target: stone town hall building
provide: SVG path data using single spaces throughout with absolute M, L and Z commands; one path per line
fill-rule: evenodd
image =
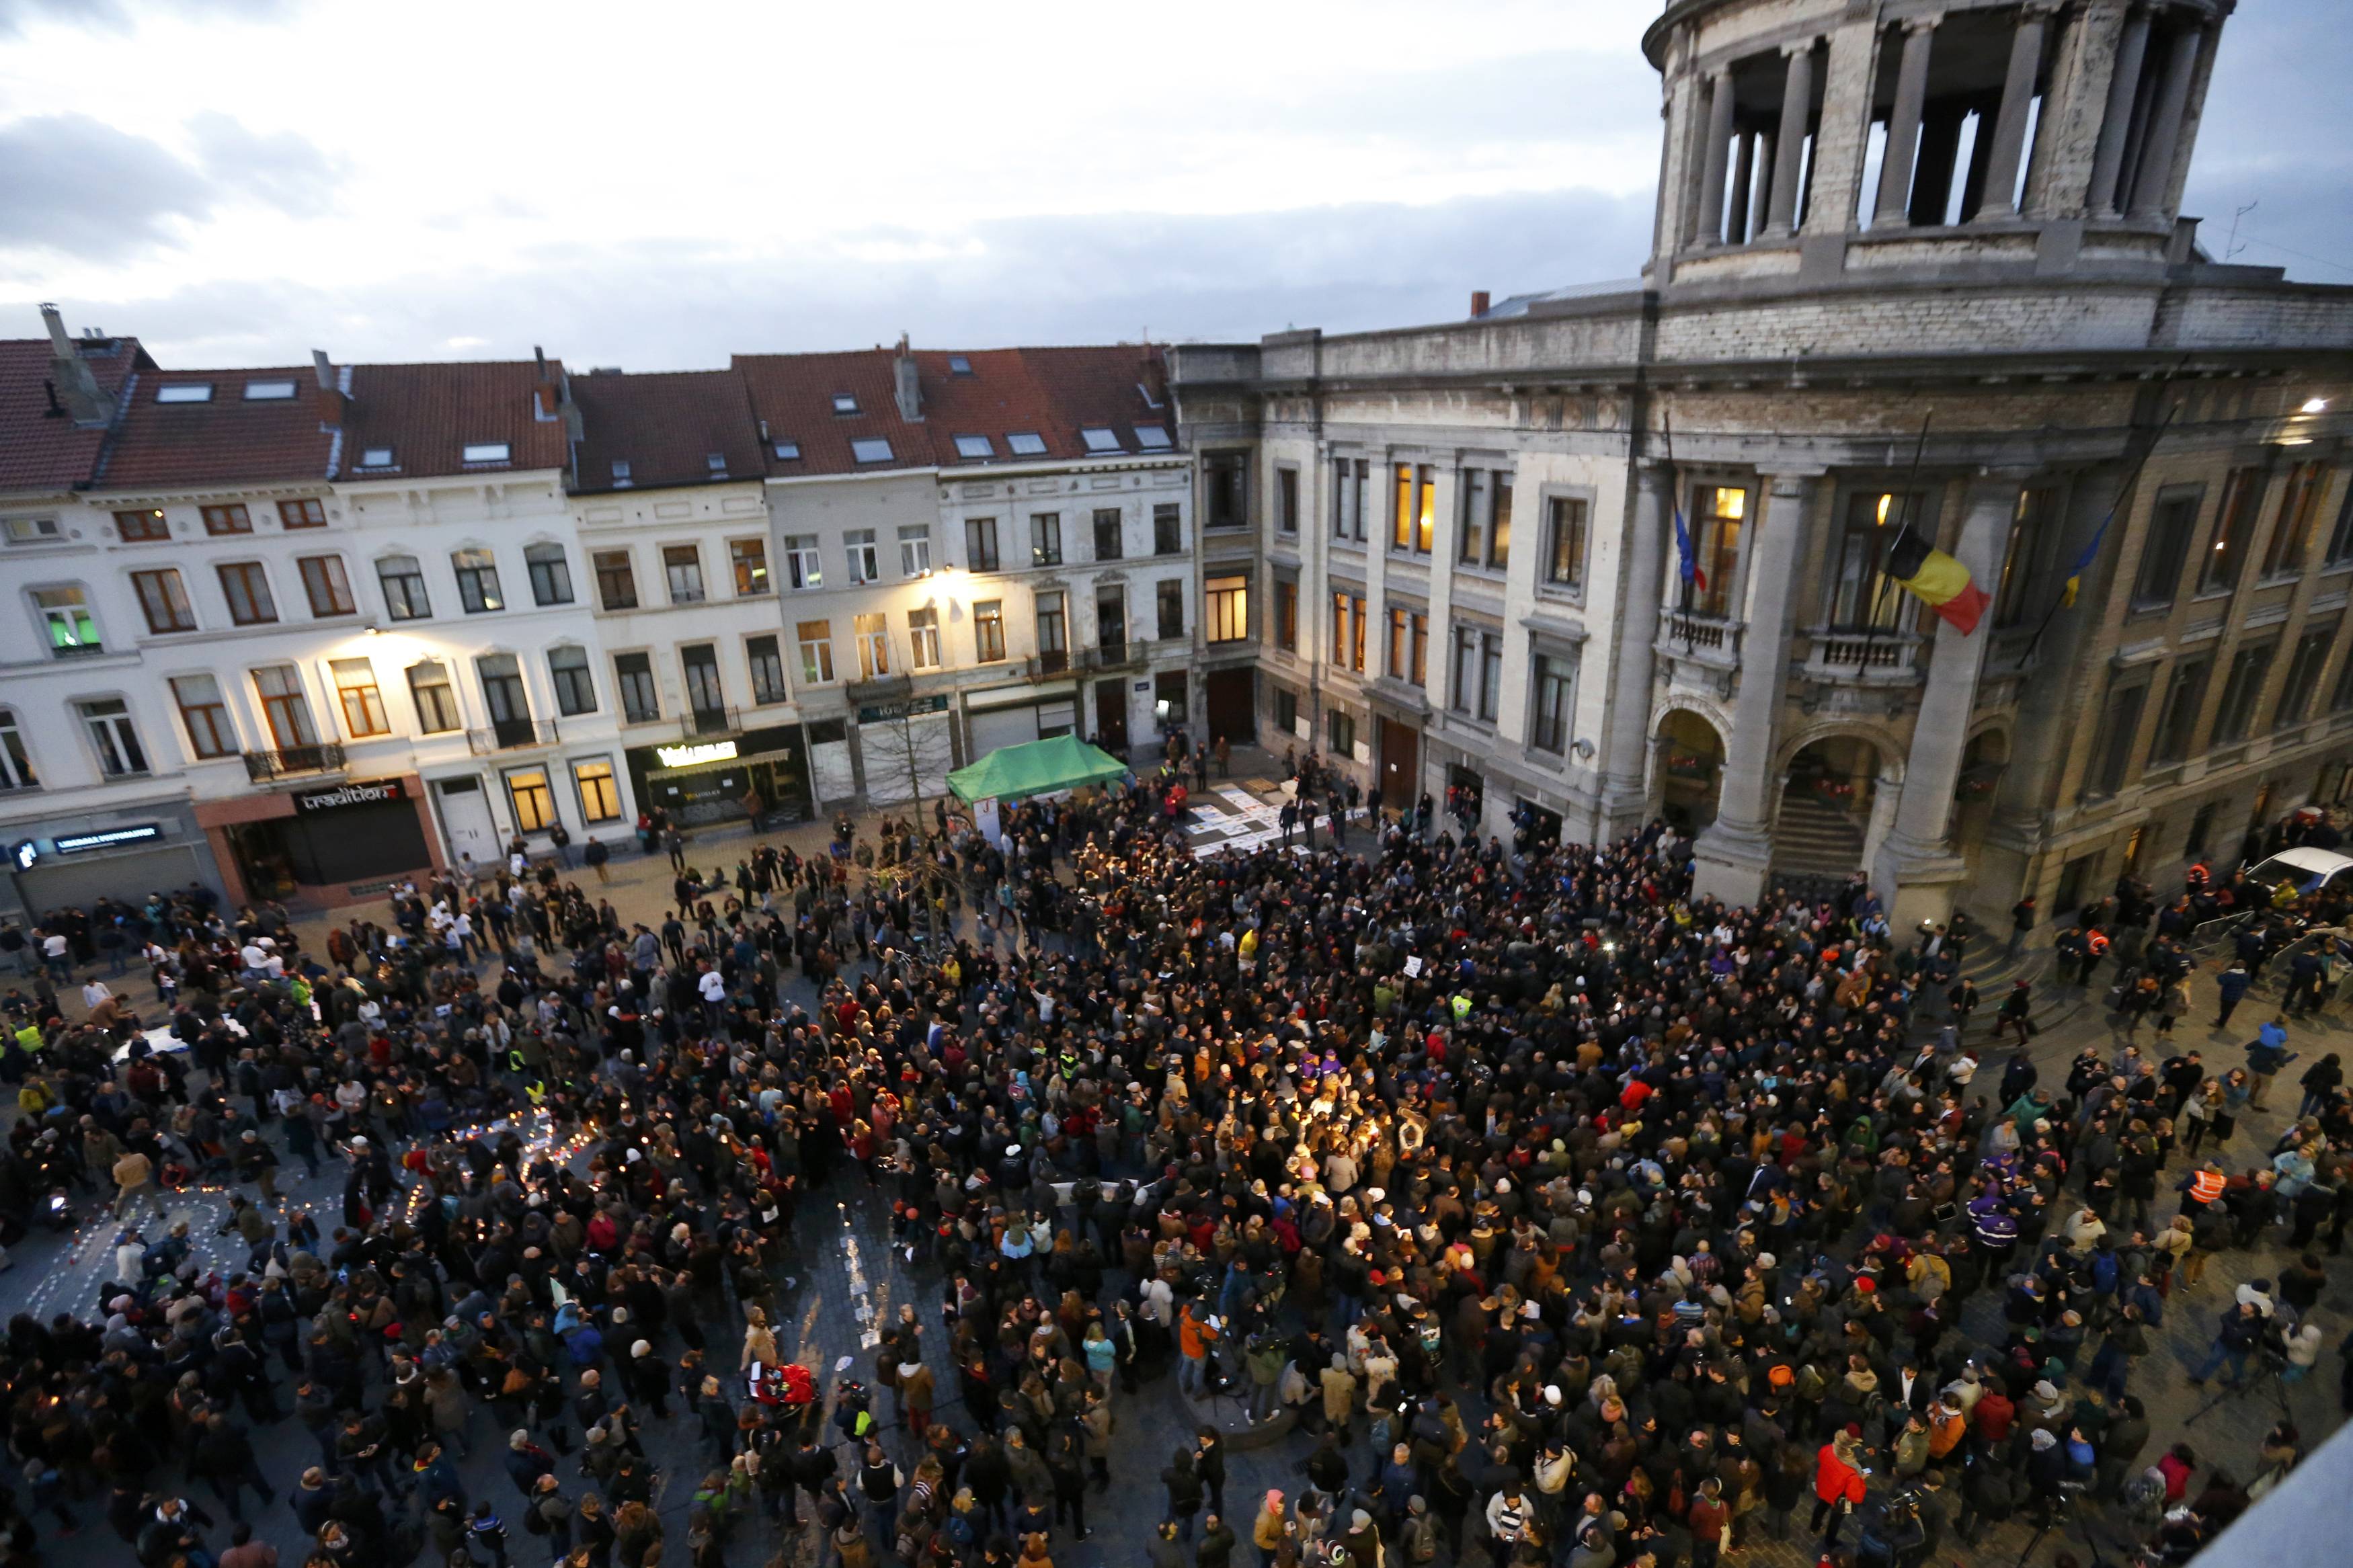
M 1541 828 L 1588 840 L 1662 813 L 1695 831 L 1700 888 L 1746 901 L 1775 876 L 1868 870 L 1905 921 L 1962 904 L 1998 920 L 2023 890 L 2064 908 L 2130 868 L 2156 877 L 2190 856 L 2233 854 L 2250 824 L 2344 792 L 2353 747 L 2353 507 L 2347 504 L 2353 292 L 2211 260 L 2178 209 L 2229 0 L 1672 0 L 1643 40 L 1662 83 L 1663 144 L 1653 249 L 1641 282 L 1521 296 L 1448 324 L 1343 335 L 1301 331 L 1174 353 L 1174 386 L 1207 491 L 1246 496 L 1253 527 L 1204 542 L 1206 573 L 1253 577 L 1260 737 L 1352 761 L 1391 803 L 1459 785 L 1497 833 L 1524 802 Z M 1907 516 L 1968 566 L 1992 603 L 1974 637 L 1948 628 L 1883 576 L 1887 544 Z M 2072 607 L 2050 614 L 2071 567 L 2113 506 L 2116 516 Z M 1697 559 L 1687 583 L 1673 542 L 1679 506 Z

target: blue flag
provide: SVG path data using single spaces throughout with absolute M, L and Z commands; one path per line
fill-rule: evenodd
M 1678 499 L 1672 513 L 1676 547 L 1678 552 L 1680 574 L 1684 582 L 1703 591 L 1707 587 L 1704 574 L 1699 569 L 1693 543 Z

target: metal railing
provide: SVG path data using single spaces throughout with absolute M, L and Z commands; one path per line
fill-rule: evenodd
M 344 748 L 336 742 L 243 752 L 249 780 L 259 783 L 293 774 L 339 770 L 345 764 Z
M 1905 635 L 1891 634 L 1879 636 L 1838 634 L 1816 636 L 1812 642 L 1812 662 L 1822 669 L 1886 671 L 1903 670 L 1911 667 L 1916 639 Z
M 691 708 L 681 716 L 680 728 L 682 737 L 694 738 L 731 733 L 740 728 L 738 710 L 727 707 Z
M 496 721 L 488 728 L 469 730 L 467 733 L 470 751 L 477 755 L 555 744 L 558 728 L 553 720 L 508 719 Z

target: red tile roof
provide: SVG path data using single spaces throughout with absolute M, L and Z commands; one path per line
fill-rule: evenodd
M 314 371 L 308 365 L 288 369 L 159 371 L 142 374 L 100 475 L 100 488 L 112 491 L 327 479 L 333 436 L 322 428 Z M 164 387 L 210 385 L 213 395 L 204 402 L 164 402 L 159 397 Z M 293 383 L 291 397 L 248 399 L 248 384 Z
M 541 418 L 534 397 L 542 374 L 535 362 L 475 362 L 356 366 L 353 371 L 340 472 L 341 479 L 363 479 L 375 475 L 406 478 L 565 468 L 569 461 L 566 428 L 561 414 Z M 465 447 L 506 442 L 510 454 L 505 463 L 467 463 L 462 457 Z M 394 465 L 387 469 L 362 467 L 364 457 L 371 448 L 390 448 Z M 549 360 L 545 374 L 561 379 L 559 362 Z
M 581 413 L 584 431 L 574 489 L 585 493 L 621 488 L 611 467 L 617 459 L 628 464 L 627 489 L 707 484 L 719 478 L 758 479 L 765 471 L 757 426 L 743 378 L 729 370 L 634 374 L 598 373 L 571 378 L 571 394 Z M 710 466 L 712 453 L 724 459 L 719 471 Z
M 1121 346 L 914 352 L 923 419 L 913 424 L 902 420 L 893 395 L 895 350 L 884 348 L 839 353 L 734 356 L 731 363 L 749 388 L 753 409 L 768 425 L 770 472 L 778 476 L 842 473 L 906 468 L 979 468 L 993 462 L 1064 460 L 1121 454 L 1089 451 L 1080 432 L 1085 426 L 1109 427 L 1126 455 L 1149 455 L 1135 435 L 1136 425 L 1157 426 L 1175 440 L 1174 412 L 1166 406 L 1165 362 L 1156 346 Z M 860 463 L 850 449 L 853 439 L 888 438 L 892 453 L 889 462 Z M 1010 451 L 1008 437 L 1034 432 L 1045 443 L 1045 453 L 1022 458 Z M 966 458 L 957 453 L 956 436 L 986 436 L 994 457 Z M 835 413 L 832 399 L 841 393 L 857 396 L 859 414 Z M 775 442 L 797 442 L 798 460 L 776 458 Z M 959 358 L 970 368 L 960 375 L 950 363 Z
M 43 383 L 53 379 L 51 342 L 46 338 L 0 341 L 0 491 L 58 491 L 93 479 L 109 432 L 97 428 L 78 428 L 69 417 L 48 416 L 49 400 Z M 103 391 L 118 392 L 134 372 L 151 371 L 153 365 L 135 339 L 80 340 L 75 345 Z

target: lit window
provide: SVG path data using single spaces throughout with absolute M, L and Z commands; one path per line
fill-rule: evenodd
M 244 398 L 248 401 L 290 400 L 296 394 L 296 383 L 290 380 L 249 381 L 244 387 Z
M 774 447 L 775 455 L 777 459 L 786 461 L 795 461 L 800 458 L 801 453 L 798 442 L 790 440 L 777 440 Z
M 117 511 L 113 514 L 120 537 L 126 542 L 159 541 L 170 539 L 170 530 L 164 511 L 160 508 Z
M 854 440 L 851 445 L 854 459 L 860 464 L 888 462 L 892 460 L 892 448 L 888 439 L 875 437 Z
M 591 824 L 618 820 L 621 816 L 614 769 L 609 760 L 595 760 L 572 763 L 584 821 Z
M 62 658 L 103 653 L 103 646 L 84 591 L 79 585 L 36 591 L 31 597 L 43 623 L 53 657 Z
M 994 456 L 994 448 L 990 438 L 985 435 L 959 435 L 955 437 L 955 443 L 957 453 L 961 458 L 987 459 Z
M 511 445 L 505 442 L 466 444 L 461 450 L 462 461 L 468 464 L 501 464 L 511 461 Z
M 156 395 L 156 402 L 160 404 L 184 404 L 208 403 L 212 399 L 213 388 L 210 383 L 168 384 L 159 387 Z
M 1009 451 L 1015 456 L 1039 456 L 1047 454 L 1047 445 L 1041 437 L 1034 432 L 1012 432 L 1007 437 Z
M 1108 452 L 1123 450 L 1123 447 L 1115 432 L 1107 427 L 1082 427 L 1080 433 L 1088 452 Z
M 1166 428 L 1158 425 L 1139 425 L 1134 427 L 1139 446 L 1147 450 L 1168 449 L 1172 444 Z
M 56 542 L 64 538 L 59 525 L 54 517 L 11 518 L 6 520 L 5 535 L 8 544 L 17 544 Z
M 853 395 L 846 394 L 839 394 L 832 396 L 832 409 L 838 416 L 851 416 L 859 414 L 860 410 L 857 397 Z

